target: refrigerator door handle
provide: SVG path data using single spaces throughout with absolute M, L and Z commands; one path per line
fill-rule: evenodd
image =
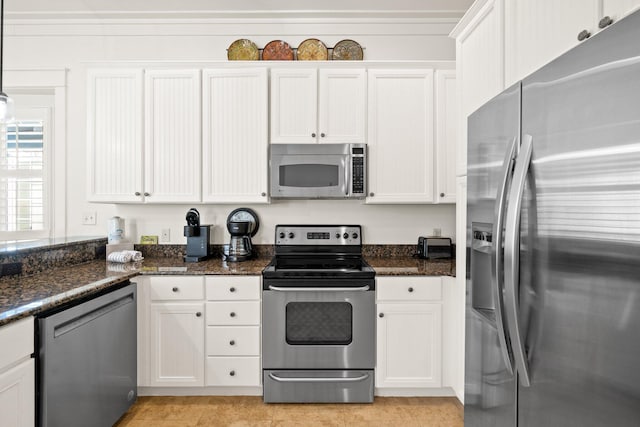
M 512 175 L 516 154 L 516 149 L 518 145 L 518 138 L 514 137 L 510 144 L 505 158 L 503 164 L 500 185 L 497 193 L 494 217 L 495 218 L 494 225 L 491 251 L 492 267 L 492 277 L 493 291 L 495 306 L 495 314 L 501 353 L 509 374 L 513 374 L 513 362 L 509 345 L 507 341 L 504 320 L 503 281 L 503 261 L 502 252 L 504 213 L 506 202 L 506 198 L 509 186 L 509 180 Z
M 530 376 L 528 362 L 524 348 L 524 340 L 520 332 L 517 284 L 519 283 L 519 272 L 520 212 L 525 184 L 531 161 L 532 151 L 532 136 L 525 134 L 516 163 L 512 185 L 509 195 L 509 204 L 506 217 L 504 256 L 505 307 L 507 322 L 516 368 L 519 374 L 520 382 L 523 387 L 530 387 Z

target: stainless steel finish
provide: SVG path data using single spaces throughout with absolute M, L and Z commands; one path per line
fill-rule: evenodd
M 311 403 L 373 403 L 374 371 L 370 370 L 349 370 L 295 371 L 265 370 L 263 374 L 264 394 L 264 402 L 269 403 L 288 402 Z
M 361 226 L 302 226 L 276 225 L 275 239 L 277 245 L 318 245 L 325 246 L 329 245 L 333 246 L 338 245 L 362 245 L 361 230 Z M 325 238 L 319 238 L 322 233 L 329 234 L 321 236 Z
M 262 322 L 263 336 L 269 339 L 263 339 L 263 366 L 267 369 L 344 369 L 358 369 L 375 366 L 375 291 L 352 291 L 284 292 L 263 290 L 263 307 Z M 347 345 L 292 345 L 287 343 L 286 332 L 286 309 L 288 304 L 296 302 L 349 303 L 352 308 L 352 342 Z
M 504 319 L 503 282 L 503 256 L 502 252 L 504 211 L 506 207 L 506 199 L 509 188 L 518 145 L 518 138 L 514 137 L 510 144 L 503 162 L 503 174 L 497 194 L 494 214 L 495 222 L 493 230 L 493 236 L 491 248 L 492 266 L 491 272 L 494 285 L 494 291 L 493 296 L 494 302 L 496 323 L 501 353 L 509 373 L 513 375 L 513 361 L 511 355 L 511 349 L 506 337 L 506 331 Z
M 520 227 L 521 217 L 520 213 L 525 183 L 531 161 L 532 149 L 532 137 L 524 134 L 522 146 L 516 162 L 513 180 L 509 196 L 509 204 L 506 218 L 504 254 L 505 311 L 514 360 L 519 376 L 520 384 L 525 387 L 530 387 L 528 360 L 526 356 L 520 322 L 519 296 L 518 292 L 520 271 Z
M 39 426 L 85 426 L 89 423 L 93 426 L 112 426 L 136 399 L 137 364 L 136 345 L 136 289 L 134 284 L 122 288 L 53 314 L 38 318 L 39 334 L 39 348 L 37 352 L 37 385 L 39 397 L 38 406 Z
M 369 291 L 370 287 L 368 285 L 360 287 L 334 287 L 330 286 L 324 287 L 280 287 L 269 285 L 268 289 L 272 291 L 285 292 L 354 292 Z M 412 293 L 412 290 L 408 291 Z

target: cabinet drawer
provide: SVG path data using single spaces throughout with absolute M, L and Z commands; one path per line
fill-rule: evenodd
M 151 277 L 149 281 L 149 294 L 151 300 L 199 300 L 204 299 L 203 277 L 199 276 L 167 276 L 165 277 Z
M 206 354 L 209 356 L 259 356 L 260 352 L 260 326 L 230 326 L 226 327 L 214 326 L 206 329 Z
M 261 276 L 211 276 L 205 278 L 206 288 L 206 295 L 208 300 L 259 300 L 261 291 L 260 287 L 261 283 Z
M 218 325 L 222 326 L 229 325 L 260 325 L 260 301 L 232 301 L 230 302 L 208 302 L 206 311 L 207 325 Z
M 11 323 L 7 325 L 0 327 L 0 347 L 3 351 L 0 351 L 0 372 L 9 366 L 22 359 L 28 358 L 34 352 L 34 317 L 29 317 Z
M 259 386 L 261 369 L 259 357 L 208 357 L 206 369 L 206 386 Z
M 402 301 L 411 302 L 438 301 L 442 299 L 442 286 L 440 277 L 429 277 L 412 276 L 408 277 L 377 277 L 376 282 L 377 301 Z

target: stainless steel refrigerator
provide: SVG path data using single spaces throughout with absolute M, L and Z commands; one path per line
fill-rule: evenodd
M 468 118 L 468 245 L 466 333 L 465 426 L 637 426 L 640 422 L 640 11 L 619 21 L 492 99 Z

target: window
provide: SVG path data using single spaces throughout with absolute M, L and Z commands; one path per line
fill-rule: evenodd
M 0 240 L 17 240 L 45 238 L 50 236 L 51 218 L 50 189 L 51 126 L 52 104 L 51 96 L 21 95 L 16 97 L 16 121 L 0 125 Z

